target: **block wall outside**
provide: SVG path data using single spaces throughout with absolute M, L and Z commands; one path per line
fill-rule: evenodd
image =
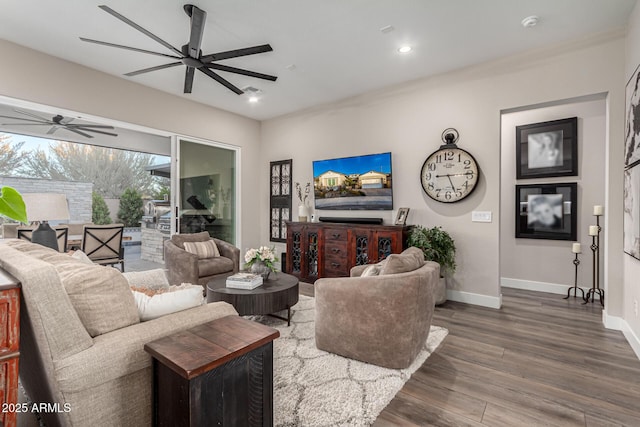
M 52 193 L 65 194 L 68 202 L 70 217 L 69 222 L 91 222 L 92 216 L 92 197 L 93 183 L 84 182 L 66 181 L 0 176 L 0 186 L 9 186 L 14 188 L 21 193 Z

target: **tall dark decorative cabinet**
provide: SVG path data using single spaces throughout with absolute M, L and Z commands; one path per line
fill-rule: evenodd
M 379 262 L 392 253 L 399 253 L 406 248 L 407 236 L 411 226 L 402 226 L 358 224 L 320 223 L 298 222 L 287 222 L 287 239 L 286 272 L 296 276 L 301 280 L 312 284 L 316 279 L 324 277 L 344 277 L 349 276 L 350 269 L 355 266 Z

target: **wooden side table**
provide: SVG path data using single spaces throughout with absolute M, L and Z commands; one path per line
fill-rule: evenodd
M 145 350 L 153 356 L 154 402 L 154 426 L 273 426 L 273 342 L 280 334 L 278 330 L 235 316 L 227 316 L 157 340 L 145 345 Z
M 0 425 L 7 427 L 15 427 L 17 422 L 16 413 L 10 409 L 15 408 L 18 401 L 19 349 L 20 325 L 20 283 L 6 272 L 0 268 L 0 405 L 10 410 L 0 412 Z

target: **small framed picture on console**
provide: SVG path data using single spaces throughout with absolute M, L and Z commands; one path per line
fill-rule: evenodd
M 404 208 L 399 208 L 395 221 L 395 225 L 405 225 L 410 208 L 406 207 Z

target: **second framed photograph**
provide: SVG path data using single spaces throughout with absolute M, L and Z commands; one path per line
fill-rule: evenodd
M 516 127 L 516 165 L 517 179 L 566 176 L 576 176 L 578 172 L 578 154 L 577 117 L 519 126 Z
M 577 240 L 577 183 L 560 183 L 556 184 L 516 185 L 516 210 L 515 214 L 516 238 L 525 238 L 559 240 Z

